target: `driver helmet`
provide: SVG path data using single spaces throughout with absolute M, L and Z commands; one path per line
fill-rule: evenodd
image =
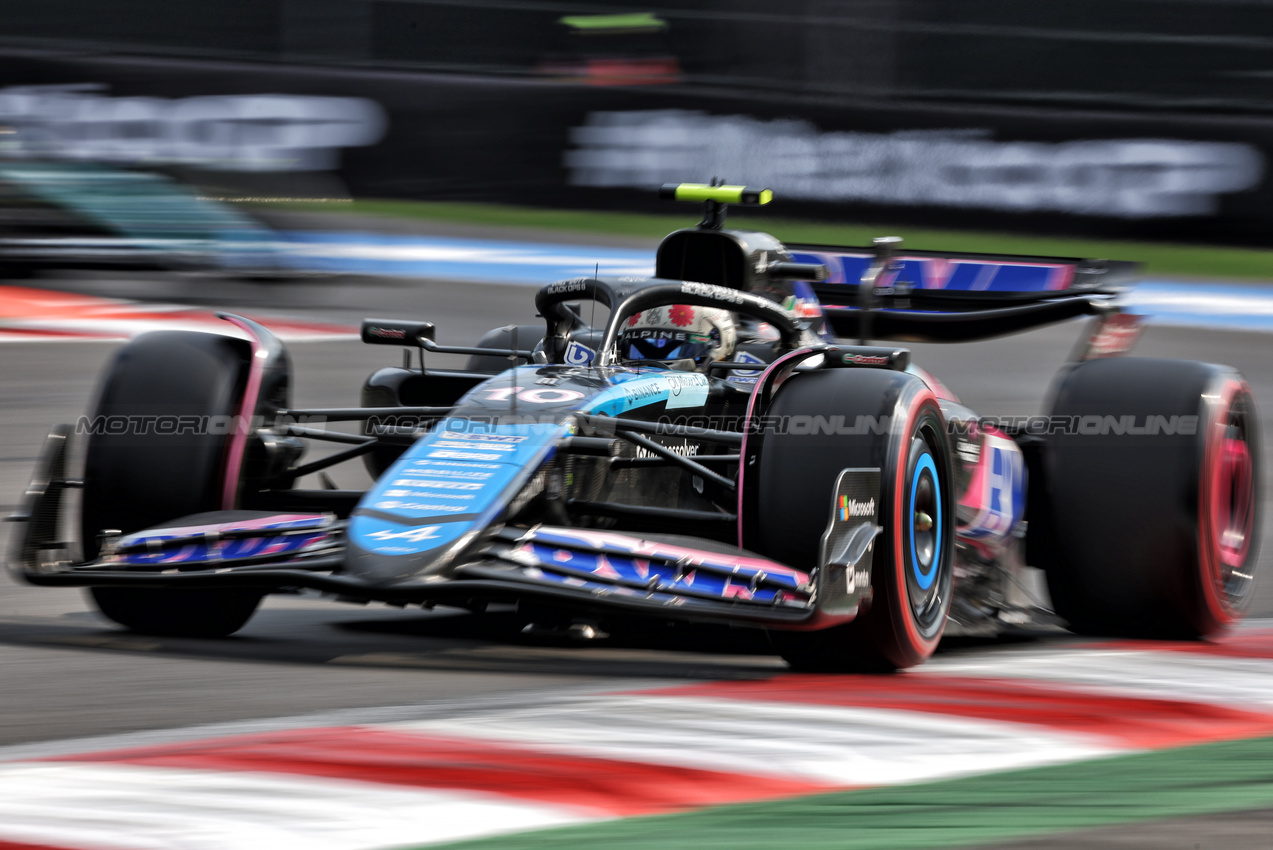
M 731 313 L 725 309 L 683 305 L 669 305 L 652 308 L 633 315 L 627 319 L 618 340 L 621 360 L 634 361 L 647 360 L 664 361 L 692 360 L 699 367 L 711 361 L 726 360 L 733 356 L 737 339 L 736 322 Z

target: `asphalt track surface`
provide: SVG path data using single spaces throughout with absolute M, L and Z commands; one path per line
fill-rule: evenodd
M 479 696 L 505 696 L 570 688 L 642 687 L 687 680 L 767 678 L 786 667 L 754 632 L 690 628 L 650 635 L 624 634 L 589 644 L 522 635 L 515 616 L 498 612 L 481 617 L 454 612 L 347 606 L 316 599 L 271 599 L 241 633 L 225 641 L 159 639 L 126 634 L 93 613 L 78 591 L 35 589 L 6 579 L 0 579 L 0 746 L 368 707 L 414 705 Z M 527 287 L 348 277 L 266 282 L 133 275 L 72 277 L 44 285 L 102 295 L 136 297 L 353 326 L 363 316 L 416 316 L 436 322 L 441 343 L 471 344 L 491 327 L 533 319 Z M 0 351 L 0 510 L 15 506 L 49 424 L 73 421 L 87 406 L 100 371 L 118 343 L 6 343 Z M 1052 376 L 1080 335 L 1081 325 L 1072 323 L 1016 337 L 963 346 L 914 346 L 916 360 L 938 375 L 968 404 L 987 416 L 1038 413 Z M 1273 335 L 1151 326 L 1137 353 L 1227 363 L 1244 371 L 1262 405 L 1263 445 L 1273 445 Z M 294 343 L 294 403 L 299 406 L 356 405 L 360 383 L 376 367 L 399 363 L 398 350 L 345 342 Z M 1214 834 L 1202 818 L 1143 833 L 1130 828 L 1082 836 L 1078 843 L 1106 846 L 1160 846 L 1154 837 Z M 1264 547 L 1251 615 L 1273 616 L 1273 547 Z M 1066 642 L 1056 635 L 1026 635 L 995 642 L 954 641 L 942 651 L 981 654 L 1010 644 Z M 1214 819 L 1235 845 L 1266 834 L 1267 815 L 1240 824 L 1235 817 Z M 362 487 L 369 480 L 360 466 L 346 465 L 332 474 L 341 487 Z M 7 551 L 9 526 L 0 535 Z

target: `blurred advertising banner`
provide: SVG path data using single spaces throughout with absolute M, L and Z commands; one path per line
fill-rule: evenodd
M 115 96 L 104 83 L 16 86 L 0 88 L 0 124 L 6 125 L 12 137 L 4 147 L 5 156 L 49 160 L 72 160 L 144 165 L 180 164 L 234 171 L 311 171 L 337 169 L 339 149 L 373 144 L 382 137 L 385 123 L 382 110 L 374 101 L 364 98 L 276 94 L 209 95 L 184 97 Z
M 573 145 L 566 158 L 573 186 L 640 188 L 667 182 L 685 182 L 707 173 L 745 174 L 748 184 L 768 186 L 781 198 L 836 203 L 863 203 L 1014 211 L 1026 213 L 1055 212 L 1131 219 L 1215 215 L 1222 195 L 1257 189 L 1264 175 L 1264 157 L 1252 144 L 1161 138 L 1120 138 L 1047 142 L 998 140 L 991 128 L 977 127 L 883 133 L 822 131 L 809 122 L 789 119 L 766 121 L 746 115 L 716 115 L 686 110 L 594 112 L 572 134 Z
M 431 74 L 246 63 L 18 53 L 0 56 L 0 158 L 87 161 L 181 170 L 188 180 L 207 174 L 221 187 L 266 174 L 328 174 L 355 196 L 493 202 L 573 208 L 665 211 L 651 190 L 662 183 L 723 178 L 776 190 L 775 214 L 830 220 L 868 220 L 883 224 L 1068 232 L 1130 237 L 1262 242 L 1273 227 L 1273 121 L 1256 116 L 1053 109 L 896 101 L 854 101 L 741 94 L 680 84 L 606 87 L 575 81 Z

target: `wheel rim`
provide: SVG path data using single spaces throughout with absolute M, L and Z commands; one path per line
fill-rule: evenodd
M 944 605 L 944 582 L 941 575 L 944 561 L 943 540 L 943 511 L 940 480 L 937 465 L 931 450 L 923 439 L 916 439 L 923 448 L 913 466 L 904 517 L 910 560 L 910 568 L 907 573 L 907 587 L 910 606 L 916 622 L 923 632 L 940 623 Z

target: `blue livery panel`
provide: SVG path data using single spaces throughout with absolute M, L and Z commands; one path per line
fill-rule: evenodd
M 902 282 L 916 289 L 953 291 L 1026 293 L 1066 290 L 1072 285 L 1075 267 L 1069 263 L 1019 262 L 993 260 L 903 256 L 895 259 L 897 270 L 892 281 L 880 280 L 879 287 Z M 873 256 L 866 253 L 840 252 L 795 252 L 792 257 L 798 262 L 824 264 L 830 273 L 826 283 L 856 285 L 872 264 Z
M 452 419 L 416 442 L 388 469 L 360 501 L 350 520 L 348 535 L 354 556 L 350 564 L 357 573 L 367 564 L 365 556 L 413 556 L 418 569 L 418 558 L 435 559 L 471 532 L 484 528 L 554 451 L 557 440 L 570 432 L 566 424 L 504 423 Z

